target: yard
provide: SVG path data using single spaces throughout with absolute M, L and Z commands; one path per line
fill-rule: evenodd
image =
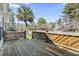
M 26 34 L 26 38 L 29 40 L 33 39 L 32 38 L 32 34 L 28 34 L 27 36 Z

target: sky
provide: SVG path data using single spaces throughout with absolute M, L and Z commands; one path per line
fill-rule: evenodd
M 64 4 L 62 3 L 15 3 L 13 4 L 9 4 L 10 7 L 15 14 L 17 13 L 17 8 L 21 7 L 20 6 L 20 5 L 24 5 L 29 6 L 32 10 L 35 18 L 34 19 L 35 22 L 37 22 L 40 17 L 41 19 L 41 17 L 45 19 L 46 19 L 47 22 L 53 22 L 57 21 L 60 17 L 62 10 L 63 12 Z M 17 23 L 17 19 L 15 17 L 15 19 Z

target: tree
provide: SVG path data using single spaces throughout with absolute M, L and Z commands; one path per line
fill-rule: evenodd
M 32 22 L 34 18 L 34 16 L 32 10 L 30 9 L 31 8 L 23 5 L 21 5 L 20 8 L 17 9 L 18 13 L 16 14 L 16 18 L 21 21 L 24 21 L 27 28 L 27 21 Z
M 51 22 L 49 22 L 49 30 L 54 30 L 55 26 L 55 23 Z
M 15 23 L 14 14 L 11 10 L 10 12 L 11 16 L 10 15 L 11 18 L 12 28 L 15 32 Z
M 38 21 L 38 26 L 42 26 L 42 25 L 47 23 L 45 19 L 43 18 L 39 18 Z
M 69 3 L 65 4 L 64 10 L 64 14 L 68 14 L 66 15 L 70 16 L 71 20 L 70 18 L 71 22 L 73 18 L 78 17 L 76 13 L 76 9 L 79 8 L 79 3 Z
M 74 24 L 77 20 L 78 22 L 79 14 L 77 12 L 76 14 L 76 9 L 78 9 L 79 7 L 79 3 L 69 3 L 65 4 L 65 5 L 63 14 L 68 16 L 69 20 L 68 19 L 69 23 L 68 25 L 69 27 L 69 31 L 75 31 L 77 29 L 75 29 L 77 22 L 74 27 Z M 65 27 L 67 26 L 66 24 Z
M 57 22 L 58 25 L 61 25 L 61 18 L 59 18 Z
M 10 21 L 10 25 L 8 27 L 10 28 L 7 28 L 7 31 L 15 31 L 15 25 L 14 14 L 12 10 L 13 9 L 8 8 L 8 15 L 10 20 L 8 21 Z

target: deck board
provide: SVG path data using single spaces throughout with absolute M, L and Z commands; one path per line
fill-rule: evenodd
M 4 42 L 2 49 L 0 51 L 0 55 L 5 56 L 51 56 L 64 55 L 79 55 L 77 54 L 76 54 L 69 52 L 65 50 L 63 50 L 52 44 L 40 41 L 40 40 L 33 39 L 31 40 L 19 39 L 21 40 L 16 40 L 8 41 Z

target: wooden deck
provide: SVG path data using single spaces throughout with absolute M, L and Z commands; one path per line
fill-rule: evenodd
M 46 43 L 42 41 L 34 39 L 30 40 L 19 39 L 21 40 L 16 40 L 8 41 L 4 42 L 2 49 L 0 51 L 0 55 L 3 56 L 59 56 L 57 55 L 71 56 L 77 55 L 79 54 L 75 54 L 66 50 L 61 49 L 54 45 L 50 43 Z

